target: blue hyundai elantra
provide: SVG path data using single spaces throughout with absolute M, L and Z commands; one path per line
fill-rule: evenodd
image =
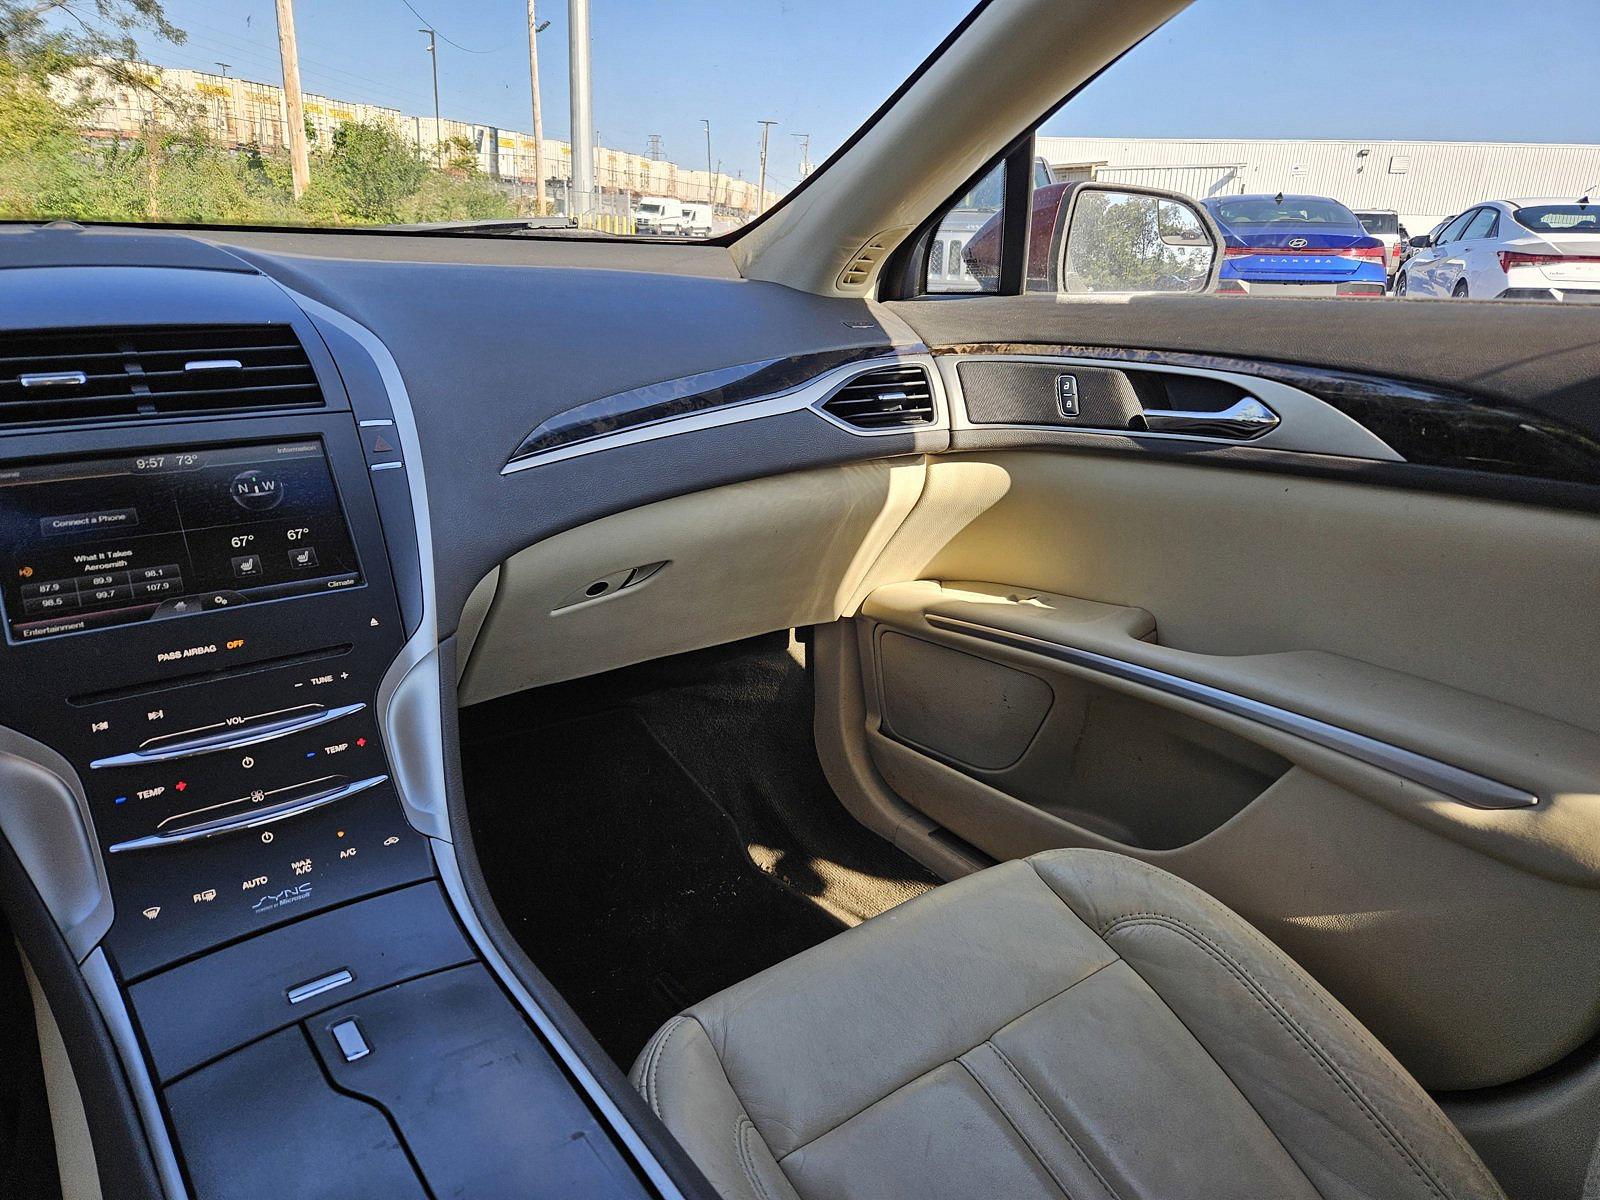
M 1208 198 L 1202 201 L 1225 234 L 1225 259 L 1217 289 L 1220 295 L 1257 295 L 1264 294 L 1381 297 L 1385 294 L 1386 276 L 1383 242 L 1367 233 L 1353 212 L 1332 198 L 1279 195 L 1240 195 Z

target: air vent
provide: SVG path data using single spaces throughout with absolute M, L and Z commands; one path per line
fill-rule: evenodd
M 864 287 L 871 279 L 877 265 L 909 230 L 909 227 L 899 227 L 878 233 L 858 249 L 841 272 L 837 282 L 838 287 L 843 290 L 852 290 Z
M 822 406 L 825 411 L 849 425 L 870 430 L 895 428 L 932 423 L 935 415 L 930 378 L 925 368 L 917 365 L 904 365 L 877 369 L 858 376 L 839 388 Z
M 28 333 L 0 336 L 0 426 L 272 408 L 320 406 L 323 401 L 314 371 L 296 334 L 286 325 L 214 327 L 152 327 Z

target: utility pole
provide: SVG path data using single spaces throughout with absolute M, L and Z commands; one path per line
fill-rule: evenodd
M 714 186 L 715 174 L 712 167 L 711 126 L 709 119 L 700 119 L 705 130 L 707 158 L 708 178 L 707 184 L 708 202 L 715 204 L 715 195 Z
M 292 0 L 275 0 L 286 111 L 287 140 L 291 156 L 292 191 L 296 201 L 301 198 L 309 185 L 309 160 L 292 4 Z
M 535 0 L 527 0 L 527 14 L 533 126 L 535 189 L 535 216 L 545 215 L 545 179 L 546 175 L 537 46 L 536 35 L 549 25 L 549 21 L 538 23 L 535 16 Z
M 232 64 L 227 63 L 225 62 L 217 61 L 213 63 L 220 68 L 222 77 L 225 79 L 229 77 L 228 72 Z
M 778 123 L 774 120 L 762 120 L 757 122 L 762 126 L 757 203 L 757 216 L 761 215 L 765 210 L 765 183 L 769 135 L 771 126 Z
M 810 134 L 799 133 L 790 135 L 798 140 L 800 153 L 799 172 L 799 178 L 804 180 L 811 172 L 811 165 L 809 157 Z
M 442 129 L 440 111 L 437 55 L 436 48 L 436 31 L 428 26 L 418 30 L 427 35 L 429 39 L 427 50 L 432 61 L 432 74 L 434 105 L 435 141 L 435 153 L 436 167 L 442 167 Z
M 577 215 L 594 209 L 594 190 L 593 129 L 589 0 L 569 0 L 570 138 L 572 151 L 573 205 Z

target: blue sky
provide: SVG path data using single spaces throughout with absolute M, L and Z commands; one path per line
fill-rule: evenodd
M 1571 9 L 1536 33 L 1518 31 L 1517 9 L 1501 0 L 1353 0 L 1318 6 L 1309 0 L 1202 0 L 1126 57 L 1046 125 L 1045 132 L 1115 136 L 1320 137 L 1600 141 L 1594 81 L 1600 73 L 1600 23 Z M 797 133 L 812 135 L 812 160 L 818 164 L 904 79 L 969 8 L 972 0 L 592 0 L 596 124 L 606 145 L 643 152 L 650 133 L 661 133 L 666 156 L 689 166 L 705 164 L 702 116 L 712 120 L 713 155 L 729 173 L 756 174 L 760 118 L 775 119 L 768 175 L 782 189 L 797 178 Z M 401 0 L 295 0 L 304 85 L 308 90 L 425 113 L 432 110 L 431 78 L 419 21 Z M 444 115 L 520 129 L 530 128 L 524 0 L 410 0 L 445 38 L 438 49 Z M 154 62 L 211 70 L 225 60 L 235 75 L 276 81 L 278 59 L 272 0 L 166 0 L 167 16 L 190 33 L 188 45 L 147 45 Z M 539 39 L 546 132 L 564 138 L 568 128 L 566 0 L 541 0 L 538 16 L 552 23 Z

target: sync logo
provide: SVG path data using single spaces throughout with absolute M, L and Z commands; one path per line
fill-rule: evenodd
M 265 913 L 310 898 L 313 888 L 312 884 L 307 883 L 294 886 L 275 893 L 264 894 L 253 904 L 252 909 L 258 913 Z

